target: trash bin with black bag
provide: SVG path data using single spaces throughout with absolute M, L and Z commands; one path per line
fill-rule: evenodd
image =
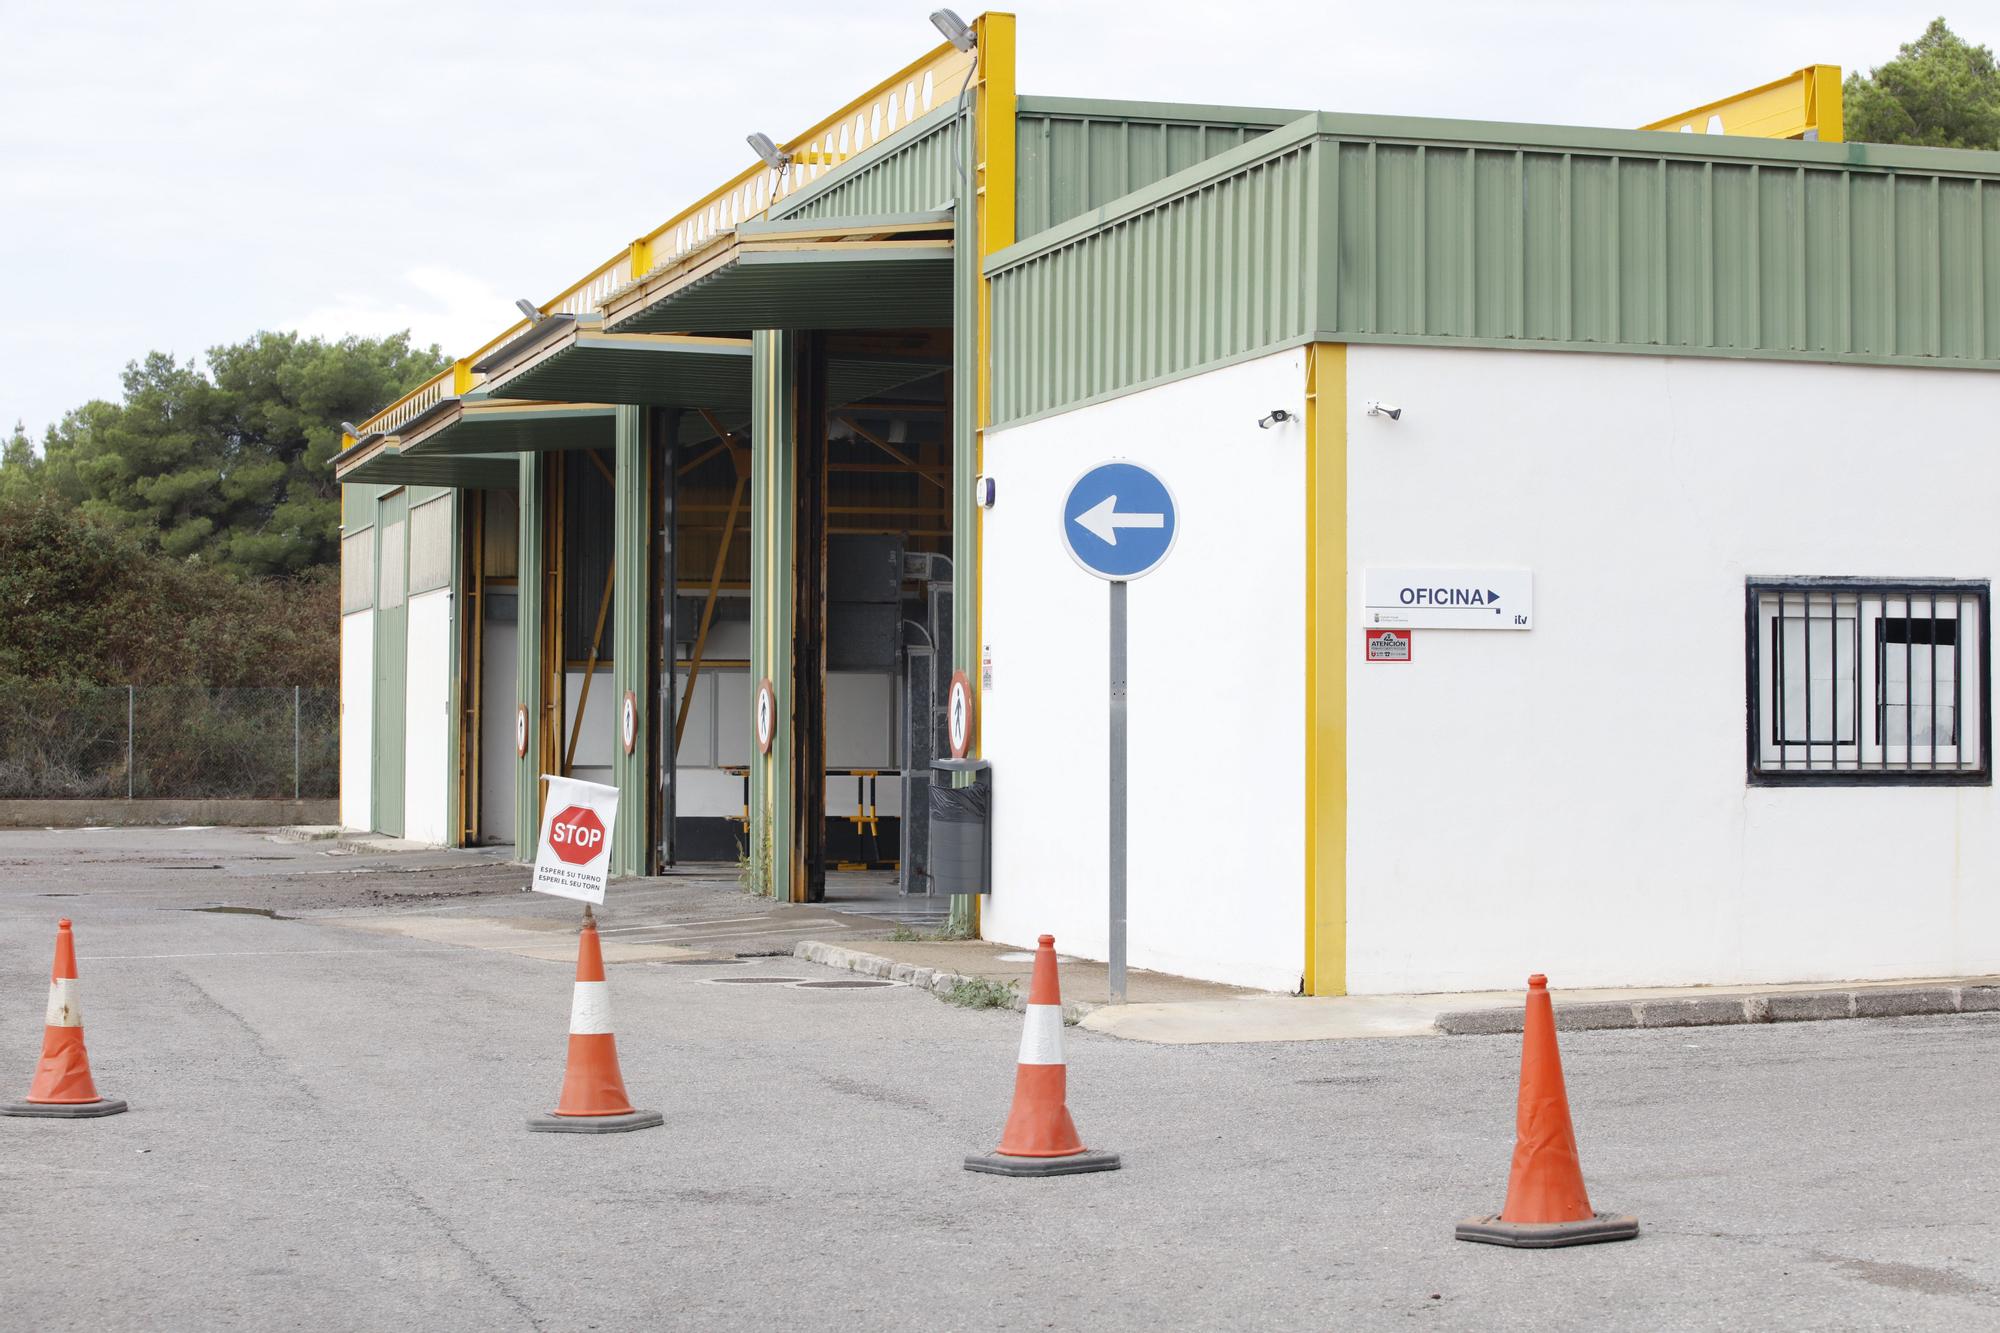
M 932 891 L 939 894 L 983 895 L 992 892 L 991 863 L 991 812 L 992 790 L 990 762 L 983 759 L 938 759 L 931 764 L 936 774 L 929 786 L 929 830 Z M 960 787 L 952 784 L 958 774 L 970 774 L 973 781 Z

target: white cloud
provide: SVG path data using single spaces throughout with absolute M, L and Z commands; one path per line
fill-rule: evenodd
M 408 329 L 415 345 L 438 344 L 450 356 L 468 355 L 515 320 L 511 298 L 480 278 L 444 267 L 422 266 L 407 270 L 398 281 L 384 283 L 381 290 L 366 293 L 342 292 L 330 302 L 280 324 L 304 334 L 334 339 L 349 335 L 379 337 Z

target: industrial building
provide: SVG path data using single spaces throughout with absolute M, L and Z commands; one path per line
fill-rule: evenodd
M 611 256 L 435 379 L 359 426 L 343 448 L 342 821 L 436 844 L 534 844 L 543 773 L 618 786 L 614 874 L 741 856 L 761 891 L 814 901 L 850 866 L 895 867 L 906 892 L 928 892 L 923 819 L 953 673 L 972 685 L 972 752 L 992 762 L 992 884 L 962 914 L 987 939 L 1105 955 L 1107 596 L 1065 551 L 1063 499 L 1081 472 L 1113 457 L 1142 463 L 1173 487 L 1179 528 L 1169 557 L 1129 587 L 1130 955 L 1133 966 L 1309 995 L 1509 987 L 1533 967 L 1576 985 L 1716 984 L 2000 971 L 2000 816 L 1992 790 L 1988 616 L 2000 501 L 2000 154 L 1840 143 L 1837 72 L 1824 66 L 1640 131 L 1044 97 L 1016 93 L 1013 17 L 990 13 L 800 135 L 746 149 L 746 170 Z

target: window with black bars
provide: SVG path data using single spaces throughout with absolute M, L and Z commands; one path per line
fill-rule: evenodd
M 1988 583 L 1963 581 L 1895 582 L 1815 579 L 1751 581 L 1748 586 L 1748 751 L 1750 780 L 1760 784 L 1990 784 L 1989 672 L 1987 666 Z

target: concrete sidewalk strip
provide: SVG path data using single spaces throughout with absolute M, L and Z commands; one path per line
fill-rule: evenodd
M 1955 1013 L 2000 1012 L 2000 979 L 1984 978 L 1965 985 L 1872 985 L 1849 988 L 1774 991 L 1692 997 L 1649 998 L 1615 1002 L 1598 1001 L 1555 1005 L 1556 1026 L 1563 1031 L 1679 1027 L 1897 1017 Z M 1481 1008 L 1442 1011 L 1435 1020 L 1436 1030 L 1446 1035 L 1490 1035 L 1520 1033 L 1524 1024 L 1522 1008 Z
M 1132 972 L 1129 1004 L 1113 1006 L 1099 1001 L 1106 981 L 1103 963 L 1063 957 L 1065 1020 L 1120 1039 L 1162 1044 L 1224 1044 L 1376 1038 L 1519 1034 L 1524 1008 L 1519 991 L 1311 997 L 1256 991 L 1151 972 Z M 1650 1029 L 2000 1011 L 2000 977 L 1962 977 L 1828 986 L 1810 983 L 1771 984 L 1715 993 L 1711 988 L 1581 989 L 1555 995 L 1556 1026 L 1563 1031 Z M 1031 957 L 1025 950 L 981 940 L 867 941 L 864 950 L 809 939 L 794 946 L 798 959 L 925 988 L 942 997 L 966 982 L 1016 983 L 1013 1008 L 1022 1009 Z
M 802 960 L 867 976 L 896 981 L 929 991 L 941 998 L 948 998 L 959 986 L 993 978 L 976 976 L 913 963 L 817 941 L 803 941 L 794 946 L 794 956 Z M 1065 996 L 1063 1007 L 1065 1023 L 1075 1024 L 1097 1006 Z M 1012 1010 L 1025 1012 L 1026 988 L 1018 985 L 1013 988 Z

